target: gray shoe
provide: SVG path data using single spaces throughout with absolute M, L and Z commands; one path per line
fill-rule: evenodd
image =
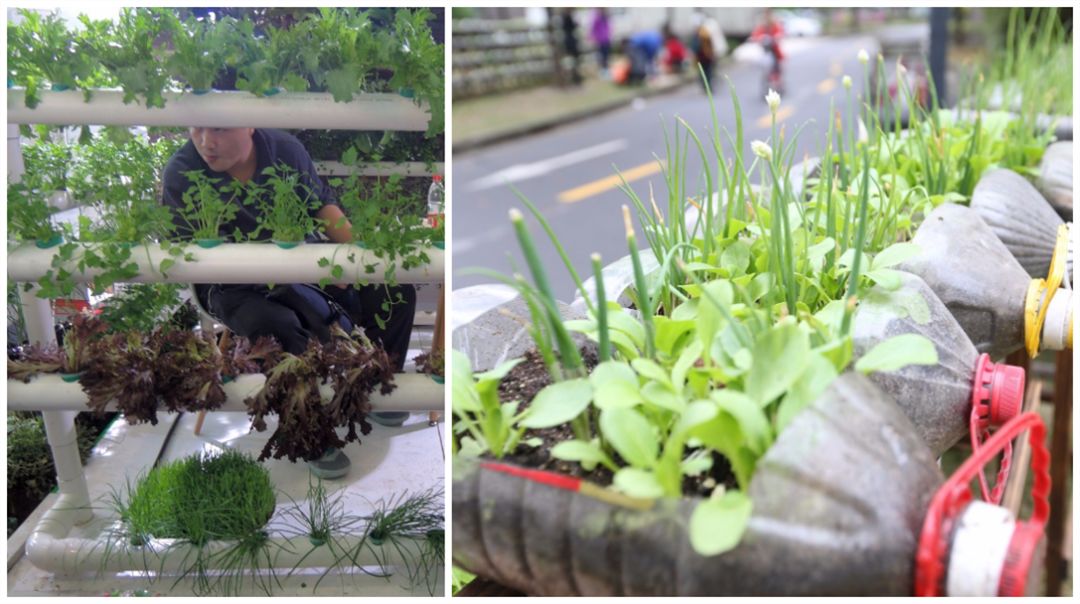
M 400 411 L 396 412 L 372 412 L 370 416 L 372 420 L 381 425 L 389 427 L 400 427 L 408 418 L 410 413 L 406 411 Z
M 311 472 L 318 477 L 327 480 L 334 480 L 344 477 L 348 472 L 351 464 L 348 458 L 341 449 L 331 448 L 320 459 L 309 461 L 308 464 Z

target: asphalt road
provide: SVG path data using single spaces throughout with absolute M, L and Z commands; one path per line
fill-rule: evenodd
M 528 274 L 507 213 L 512 208 L 525 209 L 507 184 L 512 184 L 543 212 L 583 279 L 590 271 L 590 254 L 600 252 L 605 264 L 627 254 L 620 205 L 631 205 L 614 173 L 617 167 L 640 197 L 647 200 L 650 183 L 660 206 L 668 195 L 656 157 L 665 158 L 665 123 L 669 133 L 673 132 L 676 115 L 687 121 L 707 145 L 711 135 L 711 111 L 701 86 L 689 86 L 669 94 L 636 101 L 634 105 L 545 132 L 470 152 L 454 154 L 451 197 L 454 289 L 494 281 L 490 277 L 467 274 L 469 268 L 482 267 L 510 275 L 513 266 Z M 778 115 L 789 137 L 801 124 L 808 123 L 800 137 L 796 158 L 821 154 L 830 102 L 847 107 L 841 77 L 851 74 L 856 92 L 862 88 L 862 68 L 857 59 L 858 50 L 866 47 L 874 57 L 878 44 L 870 37 L 785 40 L 784 94 Z M 769 110 L 763 98 L 764 66 L 744 60 L 717 69 L 732 80 L 741 104 L 746 141 L 769 138 Z M 534 219 L 525 212 L 557 299 L 571 301 L 575 290 L 567 269 Z M 719 123 L 734 133 L 735 119 L 730 96 L 725 87 L 715 98 Z M 699 170 L 687 169 L 687 192 L 705 188 Z M 695 150 L 690 152 L 691 165 L 701 162 Z

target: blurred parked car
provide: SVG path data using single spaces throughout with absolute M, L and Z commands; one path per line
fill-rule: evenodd
M 804 36 L 811 37 L 822 35 L 823 25 L 821 17 L 814 11 L 807 9 L 805 10 L 779 10 L 775 13 L 777 18 L 783 27 L 785 35 L 793 37 L 800 37 Z

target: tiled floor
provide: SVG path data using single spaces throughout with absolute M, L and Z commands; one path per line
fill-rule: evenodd
M 163 463 L 199 451 L 229 447 L 257 456 L 276 426 L 269 422 L 266 433 L 250 432 L 247 414 L 216 412 L 208 413 L 199 436 L 193 434 L 196 415 L 162 414 L 158 426 L 130 426 L 122 420 L 116 421 L 85 466 L 91 498 L 96 503 L 95 520 L 74 530 L 72 536 L 97 536 L 112 516 L 107 504 L 111 492 L 152 467 L 159 455 Z M 330 492 L 345 489 L 344 501 L 351 514 L 368 515 L 376 501 L 432 488 L 443 490 L 445 455 L 441 433 L 446 424 L 429 425 L 427 413 L 415 413 L 398 429 L 374 424 L 371 434 L 361 437 L 362 444 L 350 443 L 345 451 L 352 463 L 346 478 L 325 483 Z M 172 578 L 149 584 L 145 578 L 128 574 L 62 577 L 39 570 L 22 557 L 8 573 L 8 595 L 99 595 L 115 590 L 147 589 L 154 594 L 186 595 L 191 593 L 190 582 L 172 587 Z M 405 579 L 363 576 L 328 576 L 315 591 L 314 585 L 322 569 L 311 575 L 297 574 L 285 580 L 274 595 L 428 595 L 428 588 L 422 585 L 411 591 L 403 586 Z M 293 501 L 304 502 L 310 477 L 307 464 L 272 459 L 264 462 L 279 493 L 279 512 Z M 440 571 L 435 593 L 443 593 L 443 576 Z M 262 595 L 254 591 L 248 595 Z

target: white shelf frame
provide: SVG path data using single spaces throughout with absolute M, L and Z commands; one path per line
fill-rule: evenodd
M 426 131 L 430 116 L 427 107 L 395 94 L 359 94 L 349 103 L 338 103 L 327 93 L 283 93 L 269 97 L 257 97 L 247 92 L 213 91 L 203 95 L 175 92 L 165 93 L 165 108 L 149 108 L 140 103 L 123 104 L 121 90 L 97 89 L 86 103 L 82 91 L 40 91 L 41 102 L 34 110 L 25 106 L 25 89 L 9 88 L 8 93 L 8 176 L 17 182 L 24 171 L 17 124 L 63 124 L 234 127 Z M 100 543 L 69 537 L 73 527 L 87 523 L 93 518 L 85 475 L 79 457 L 74 422 L 76 410 L 85 410 L 86 399 L 78 384 L 67 384 L 55 376 L 41 376 L 27 384 L 8 380 L 9 408 L 42 410 L 48 440 L 55 462 L 60 495 L 26 540 L 25 555 L 39 568 L 61 572 L 87 570 L 100 561 Z M 165 277 L 155 269 L 168 254 L 158 246 L 146 245 L 132 251 L 141 272 L 132 282 L 259 283 L 316 282 L 330 272 L 316 263 L 325 254 L 339 264 L 350 267 L 339 282 L 354 282 L 365 262 L 378 262 L 368 250 L 334 244 L 311 244 L 288 250 L 260 244 L 224 244 L 211 250 L 189 246 L 197 262 L 177 261 Z M 424 376 L 396 374 L 398 396 L 377 397 L 372 405 L 382 409 L 425 411 L 444 408 L 443 386 Z M 9 282 L 34 281 L 47 271 L 56 250 L 41 250 L 30 244 L 10 250 L 8 261 Z M 46 344 L 56 343 L 50 302 L 20 289 L 29 340 Z M 395 271 L 401 283 L 441 283 L 444 279 L 443 251 L 433 248 L 427 251 L 431 261 L 427 266 Z M 226 408 L 233 408 L 266 377 L 249 374 L 226 386 L 229 399 Z M 363 275 L 368 282 L 382 280 L 382 263 L 373 273 Z M 78 275 L 75 280 L 90 281 L 93 272 Z M 123 570 L 138 570 L 139 564 L 123 564 Z M 349 252 L 356 252 L 356 261 L 348 261 Z M 122 556 L 133 563 L 139 558 Z

